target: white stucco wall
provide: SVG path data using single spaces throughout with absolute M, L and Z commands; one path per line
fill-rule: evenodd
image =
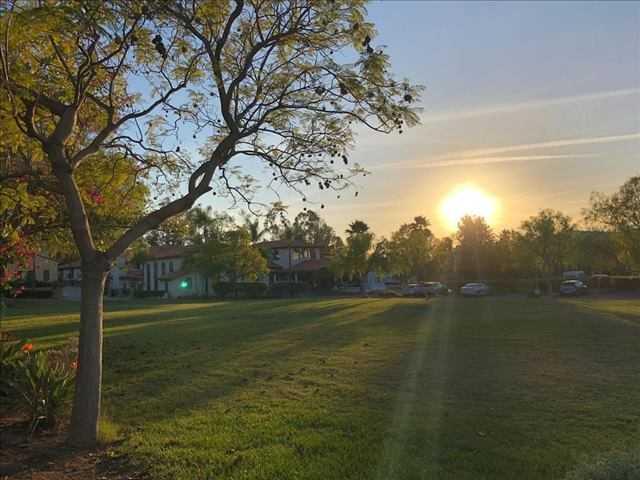
M 197 273 L 189 273 L 171 280 L 169 281 L 161 281 L 163 290 L 165 290 L 170 298 L 177 298 L 191 296 L 203 296 L 207 295 L 205 278 Z M 183 288 L 181 285 L 183 281 L 187 281 L 189 279 L 191 280 L 190 284 L 187 288 Z M 212 284 L 209 280 L 209 290 L 208 294 L 212 296 Z
M 184 261 L 184 259 L 180 257 L 175 258 L 161 259 L 153 259 L 148 261 L 143 264 L 143 290 L 164 290 L 164 281 L 159 280 L 160 277 L 167 275 L 173 272 L 179 272 L 182 268 Z M 158 278 L 157 285 L 157 289 L 155 279 Z M 164 275 L 162 266 L 164 263 Z

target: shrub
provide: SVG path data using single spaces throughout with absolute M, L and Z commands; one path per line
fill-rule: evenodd
M 608 456 L 601 457 L 592 462 L 581 465 L 567 476 L 565 480 L 636 480 L 640 479 L 640 452 L 617 452 Z
M 274 297 L 284 297 L 295 296 L 300 295 L 310 290 L 309 284 L 302 282 L 284 282 L 280 283 L 276 283 L 271 286 L 269 290 L 269 294 Z
M 266 284 L 259 282 L 243 283 L 237 284 L 238 290 L 241 296 L 248 298 L 258 298 L 263 297 L 266 295 L 268 288 Z
M 13 339 L 6 333 L 0 332 L 0 372 L 3 372 L 0 376 L 0 402 L 5 403 L 12 403 L 14 390 L 12 388 L 12 384 L 16 381 L 21 360 L 24 355 L 23 344 Z
M 235 284 L 231 282 L 219 282 L 214 285 L 214 290 L 217 297 L 226 298 L 230 296 L 235 294 L 236 290 Z
M 25 344 L 20 348 L 24 355 L 18 360 L 16 375 L 11 385 L 16 392 L 23 407 L 27 412 L 30 418 L 30 428 L 32 432 L 39 428 L 55 428 L 66 404 L 71 392 L 77 366 L 77 351 L 76 342 L 71 341 L 65 347 L 46 351 L 32 352 L 33 344 Z
M 142 290 L 136 290 L 133 295 L 136 298 L 155 298 L 162 297 L 167 293 L 163 290 L 154 290 L 150 291 Z

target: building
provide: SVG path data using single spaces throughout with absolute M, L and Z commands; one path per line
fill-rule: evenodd
M 23 280 L 27 284 L 50 284 L 56 282 L 56 275 L 58 264 L 54 259 L 48 256 L 47 252 L 40 252 L 32 255 L 27 261 L 25 266 L 18 272 L 17 276 Z
M 130 296 L 137 290 L 141 289 L 143 276 L 142 271 L 133 263 L 129 260 L 129 256 L 125 254 L 118 257 L 108 275 L 105 285 L 105 295 L 113 297 L 122 296 Z M 80 299 L 81 289 L 80 291 L 82 276 L 81 263 L 80 259 L 68 262 L 58 264 L 58 282 L 62 288 L 62 297 L 69 299 Z
M 188 267 L 186 259 L 190 251 L 189 247 L 158 246 L 150 248 L 142 266 L 143 276 L 143 290 L 158 296 L 173 298 L 215 295 L 214 288 L 215 281 Z M 330 285 L 332 277 L 328 269 L 329 265 L 328 247 L 321 245 L 312 245 L 299 241 L 278 240 L 257 243 L 256 247 L 260 248 L 268 259 L 269 273 L 258 280 L 270 286 L 279 283 L 307 283 L 311 287 L 320 287 Z
M 314 245 L 298 240 L 276 240 L 260 242 L 255 245 L 264 252 L 268 260 L 269 274 L 265 281 L 270 285 L 283 282 L 299 283 L 303 282 L 308 283 L 313 287 L 319 287 L 329 283 L 332 277 L 329 271 L 330 260 L 329 247 L 325 245 Z
M 186 258 L 189 252 L 189 248 L 170 246 L 156 246 L 150 248 L 142 265 L 143 277 L 143 292 L 154 292 L 159 296 L 165 296 L 169 298 L 176 298 L 194 296 L 208 296 L 213 293 L 211 288 L 212 282 L 199 273 L 186 267 Z
M 143 273 L 141 269 L 141 265 L 135 263 L 125 254 L 117 258 L 107 278 L 105 292 L 110 296 L 131 296 L 136 291 L 142 289 Z

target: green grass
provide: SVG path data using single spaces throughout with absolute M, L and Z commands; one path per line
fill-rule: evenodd
M 120 448 L 151 469 L 153 479 L 431 479 L 558 478 L 599 454 L 640 445 L 638 408 L 640 401 L 640 302 L 583 300 L 555 301 L 499 297 L 483 299 L 441 299 L 428 304 L 423 300 L 395 299 L 315 299 L 286 301 L 108 304 L 105 327 L 104 405 L 113 429 L 126 439 Z M 77 330 L 77 304 L 62 304 L 36 308 L 17 305 L 4 327 L 43 346 L 58 344 Z

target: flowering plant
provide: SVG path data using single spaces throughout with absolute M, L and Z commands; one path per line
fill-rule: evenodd
M 18 395 L 19 401 L 30 416 L 30 428 L 32 432 L 39 428 L 52 428 L 56 426 L 70 396 L 77 367 L 77 339 L 73 339 L 61 348 L 35 351 L 33 343 L 12 342 L 10 347 L 15 373 L 9 384 Z

